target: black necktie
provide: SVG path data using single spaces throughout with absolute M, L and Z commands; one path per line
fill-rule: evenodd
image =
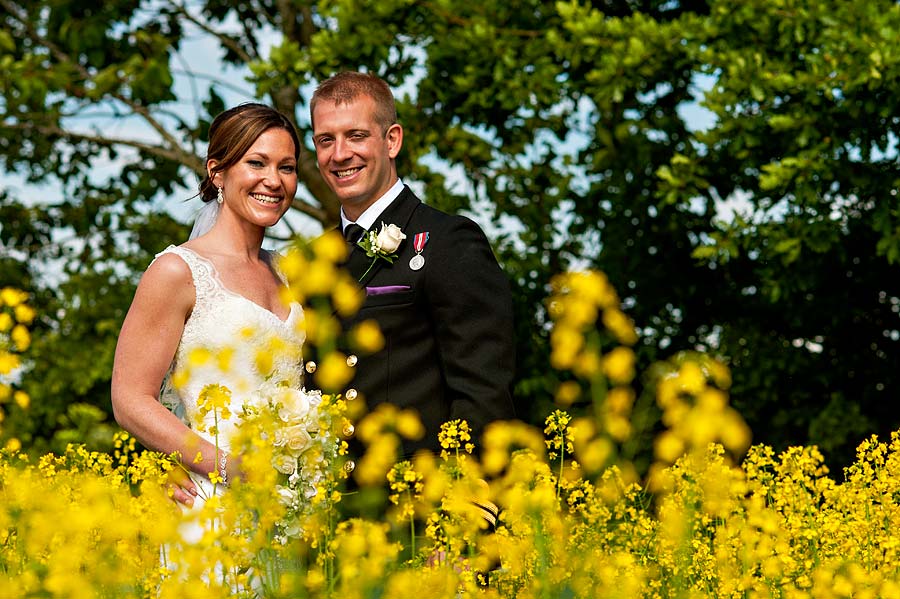
M 351 223 L 343 230 L 343 234 L 348 243 L 352 245 L 355 245 L 365 232 L 365 229 L 361 226 L 355 223 Z

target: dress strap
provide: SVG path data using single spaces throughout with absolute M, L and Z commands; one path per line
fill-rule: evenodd
M 188 266 L 191 272 L 196 294 L 196 304 L 200 304 L 215 294 L 218 289 L 216 272 L 212 263 L 195 252 L 183 247 L 171 245 L 155 256 L 154 260 L 165 254 L 174 254 L 180 257 Z
M 262 250 L 262 255 L 266 258 L 264 258 L 269 266 L 283 286 L 287 286 L 287 280 L 279 265 L 279 261 L 284 257 L 279 252 L 272 250 L 266 250 Z

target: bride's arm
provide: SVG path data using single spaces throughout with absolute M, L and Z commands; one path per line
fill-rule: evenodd
M 159 402 L 158 395 L 162 381 L 171 363 L 184 329 L 184 324 L 194 305 L 195 293 L 189 268 L 180 258 L 169 253 L 158 258 L 147 270 L 142 277 L 123 325 L 117 344 L 112 376 L 112 405 L 115 418 L 121 427 L 130 433 L 148 448 L 168 454 L 176 452 L 183 456 L 183 463 L 186 468 L 205 476 L 217 470 L 215 446 L 191 431 L 182 421 Z M 199 450 L 202 459 L 193 461 Z M 193 486 L 181 485 L 190 491 Z M 229 476 L 234 465 L 229 465 Z

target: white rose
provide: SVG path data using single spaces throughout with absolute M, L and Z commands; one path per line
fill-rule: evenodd
M 300 390 L 287 387 L 283 387 L 276 395 L 275 400 L 278 406 L 278 415 L 281 420 L 285 422 L 300 420 L 306 417 L 310 408 L 310 404 L 308 396 Z
M 293 474 L 297 466 L 296 458 L 285 455 L 278 455 L 273 460 L 273 465 L 276 470 L 287 475 Z
M 284 431 L 286 439 L 286 447 L 293 456 L 298 456 L 311 445 L 312 439 L 305 425 L 293 425 L 295 426 L 284 427 Z
M 273 447 L 283 447 L 288 441 L 288 436 L 282 431 L 284 430 L 280 428 L 275 430 L 273 438 Z
M 289 507 L 295 504 L 298 498 L 297 492 L 292 489 L 282 486 L 277 486 L 276 488 L 278 500 L 284 505 Z
M 299 537 L 303 530 L 298 519 L 292 519 L 284 523 L 283 532 L 287 537 L 295 538 Z
M 375 240 L 375 246 L 378 251 L 390 254 L 394 252 L 399 248 L 400 244 L 406 237 L 406 236 L 399 227 L 393 224 L 386 225 L 382 222 L 382 227 Z

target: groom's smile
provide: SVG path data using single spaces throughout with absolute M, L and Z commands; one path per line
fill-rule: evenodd
M 322 101 L 315 105 L 313 117 L 313 137 L 319 169 L 325 181 L 338 197 L 347 216 L 354 219 L 386 192 L 397 179 L 394 161 L 402 145 L 402 128 L 396 123 L 384 128 L 377 120 L 375 100 L 366 95 L 360 95 L 351 100 L 342 102 Z

